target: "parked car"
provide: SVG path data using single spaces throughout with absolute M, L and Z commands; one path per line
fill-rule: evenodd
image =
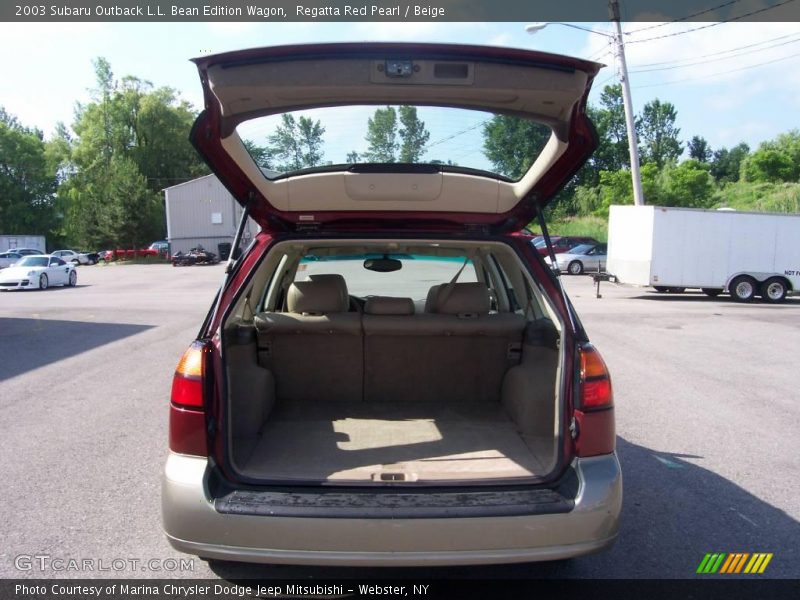
M 39 249 L 29 248 L 16 248 L 12 250 L 12 251 L 23 256 L 36 255 L 41 255 L 45 254 L 43 250 Z
M 15 265 L 0 271 L 0 290 L 25 289 L 46 289 L 52 285 L 75 286 L 77 282 L 77 273 L 74 264 L 66 262 L 57 256 L 39 255 L 28 255 L 21 258 Z
M 550 239 L 554 254 L 558 254 L 566 252 L 579 245 L 590 244 L 596 245 L 600 242 L 590 237 L 572 236 L 551 236 Z M 549 254 L 545 239 L 542 235 L 531 241 L 541 256 L 546 256 Z
M 590 86 L 601 65 L 585 60 L 517 49 L 435 44 L 368 43 L 278 47 L 196 58 L 207 103 L 191 131 L 192 144 L 261 230 L 230 268 L 196 339 L 178 362 L 171 391 L 169 452 L 162 482 L 163 526 L 173 548 L 211 559 L 334 565 L 444 565 L 564 559 L 608 548 L 617 536 L 623 484 L 615 449 L 613 394 L 609 373 L 549 268 L 520 230 L 538 216 L 598 143 L 585 109 Z M 356 106 L 398 104 L 435 112 L 441 122 L 480 122 L 500 112 L 527 128 L 533 120 L 553 129 L 550 147 L 518 181 L 445 160 L 463 154 L 463 143 L 436 147 L 443 164 L 339 164 L 269 176 L 255 169 L 240 140 L 250 126 L 265 131 L 289 111 L 310 110 L 328 126 Z
M 78 252 L 73 250 L 64 249 L 62 250 L 57 250 L 51 253 L 51 256 L 55 256 L 60 258 L 66 262 L 70 262 L 76 265 L 85 265 L 94 264 L 91 260 L 88 254 Z
M 149 247 L 150 250 L 154 250 L 161 254 L 166 254 L 169 250 L 169 243 L 166 241 L 157 241 L 152 243 Z
M 99 252 L 87 251 L 83 251 L 78 253 L 85 256 L 89 260 L 88 264 L 92 265 L 96 264 L 101 260 L 100 257 Z
M 107 262 L 114 260 L 114 250 L 102 250 L 98 252 L 98 259 Z
M 607 244 L 583 244 L 573 248 L 567 252 L 556 254 L 556 262 L 557 266 L 560 271 L 565 271 L 573 275 L 579 275 L 586 271 L 602 271 L 605 269 L 607 257 Z M 545 258 L 549 263 L 549 257 Z
M 23 256 L 16 252 L 8 251 L 6 252 L 0 253 L 0 269 L 2 269 L 10 266 L 17 262 Z

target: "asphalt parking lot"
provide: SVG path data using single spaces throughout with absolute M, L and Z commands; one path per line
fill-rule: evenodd
M 800 458 L 797 358 L 800 353 L 800 297 L 781 305 L 743 305 L 694 293 L 667 297 L 648 290 L 603 284 L 599 300 L 588 277 L 564 277 L 565 284 L 592 339 L 611 368 L 617 401 L 618 448 L 626 482 L 621 537 L 612 551 L 563 563 L 444 569 L 407 569 L 391 575 L 418 577 L 692 577 L 705 552 L 774 552 L 765 577 L 799 578 Z M 169 548 L 160 530 L 159 474 L 167 449 L 167 409 L 172 372 L 181 353 L 193 338 L 222 277 L 222 266 L 176 269 L 163 265 L 80 267 L 78 287 L 43 291 L 0 293 L 0 463 L 7 494 L 0 508 L 0 577 L 165 576 L 164 571 L 135 569 L 91 573 L 17 568 L 17 557 L 36 555 L 111 561 L 116 558 L 163 559 L 183 556 Z M 248 577 L 371 576 L 386 571 L 214 564 L 195 560 L 193 569 L 168 574 L 186 577 Z

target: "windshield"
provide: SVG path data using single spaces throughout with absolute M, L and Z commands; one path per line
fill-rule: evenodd
M 402 263 L 402 269 L 392 272 L 375 272 L 364 268 L 364 260 L 368 258 L 383 258 L 383 253 L 331 257 L 305 256 L 301 261 L 296 276 L 296 280 L 306 280 L 310 275 L 327 274 L 338 274 L 343 276 L 347 283 L 348 291 L 351 295 L 362 297 L 373 295 L 410 298 L 416 301 L 424 301 L 431 286 L 449 282 L 465 264 L 465 257 L 438 257 L 421 255 L 395 254 L 385 255 L 389 258 L 396 259 Z M 477 282 L 476 272 L 472 261 L 468 260 L 466 266 L 458 277 L 459 282 Z
M 30 267 L 40 267 L 48 265 L 48 257 L 40 256 L 29 256 L 22 259 L 16 263 L 17 266 Z
M 514 181 L 522 177 L 538 156 L 550 137 L 551 130 L 541 123 L 518 117 L 458 108 L 400 105 L 380 107 L 357 105 L 314 109 L 261 117 L 241 123 L 236 129 L 251 156 L 268 179 L 275 179 L 287 173 L 305 169 L 342 169 L 361 164 L 436 165 L 439 169 L 460 172 L 478 171 Z
M 571 254 L 586 254 L 595 247 L 595 245 L 589 244 L 583 244 L 575 247 L 568 251 Z

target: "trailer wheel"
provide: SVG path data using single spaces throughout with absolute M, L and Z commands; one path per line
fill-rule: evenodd
M 770 303 L 780 303 L 785 300 L 787 293 L 787 288 L 786 281 L 779 277 L 773 277 L 766 280 L 761 286 L 761 296 L 764 301 Z
M 757 283 L 755 279 L 747 275 L 742 275 L 735 278 L 731 283 L 729 289 L 731 295 L 733 299 L 739 302 L 751 302 L 756 295 Z
M 667 293 L 670 289 L 670 288 L 663 286 L 654 286 L 654 289 L 659 293 Z
M 714 288 L 702 288 L 702 292 L 708 296 L 714 298 L 720 295 L 723 291 L 722 289 Z

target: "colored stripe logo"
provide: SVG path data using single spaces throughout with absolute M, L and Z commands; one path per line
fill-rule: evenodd
M 762 574 L 773 557 L 773 553 L 707 553 L 702 560 L 695 573 L 702 574 L 737 574 L 741 573 L 748 574 Z

